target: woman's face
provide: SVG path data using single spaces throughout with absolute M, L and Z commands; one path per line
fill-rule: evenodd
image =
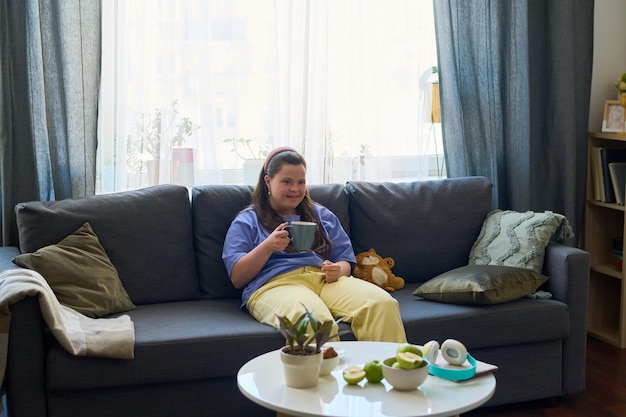
M 298 165 L 284 164 L 274 177 L 265 176 L 265 181 L 269 191 L 269 202 L 272 208 L 281 216 L 296 214 L 296 207 L 301 203 L 305 196 L 306 192 L 306 168 L 302 165 Z

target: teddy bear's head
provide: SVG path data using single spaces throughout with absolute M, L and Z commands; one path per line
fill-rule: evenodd
M 395 265 L 395 261 L 389 257 L 384 258 L 377 253 L 373 248 L 365 252 L 360 253 L 356 255 L 356 264 L 353 273 L 354 276 L 372 283 L 390 292 L 400 289 L 404 287 L 404 279 L 396 276 L 391 272 L 391 268 Z

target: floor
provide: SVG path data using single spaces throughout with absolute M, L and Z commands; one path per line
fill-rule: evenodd
M 479 409 L 463 415 L 465 417 L 522 417 L 530 416 L 535 417 L 626 417 L 626 349 L 620 349 L 593 338 L 588 338 L 587 351 L 586 382 L 586 388 L 584 392 L 559 399 L 556 404 L 552 404 L 548 401 L 538 401 L 504 406 Z

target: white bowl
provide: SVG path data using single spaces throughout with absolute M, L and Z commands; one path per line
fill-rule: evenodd
M 383 364 L 383 375 L 386 381 L 396 389 L 399 390 L 414 390 L 424 383 L 428 375 L 428 362 L 424 360 L 418 368 L 412 369 L 400 369 L 392 368 L 393 363 L 397 361 L 395 357 L 384 359 Z
M 323 359 L 320 368 L 319 376 L 325 376 L 330 375 L 330 373 L 337 367 L 340 358 L 339 355 L 334 357 L 326 359 Z

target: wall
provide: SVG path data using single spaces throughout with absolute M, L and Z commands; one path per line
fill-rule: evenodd
M 626 0 L 596 0 L 594 14 L 594 38 L 593 71 L 591 89 L 589 121 L 589 131 L 601 131 L 604 105 L 606 100 L 616 100 L 618 92 L 613 85 L 616 79 L 626 72 Z

